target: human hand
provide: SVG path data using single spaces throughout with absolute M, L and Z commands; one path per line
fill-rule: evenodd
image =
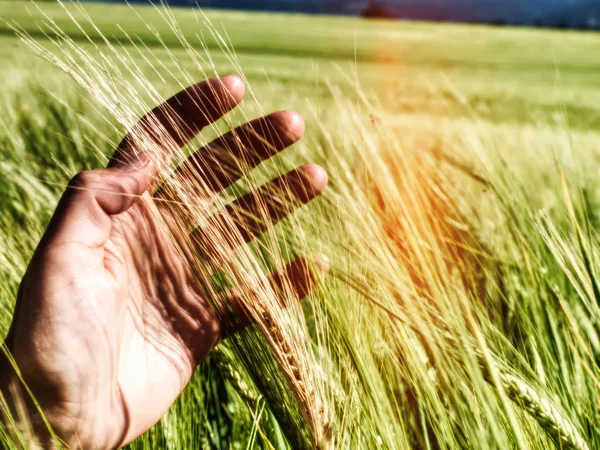
M 174 402 L 191 377 L 195 368 L 224 337 L 224 325 L 218 318 L 181 253 L 157 217 L 169 217 L 167 193 L 156 185 L 158 161 L 169 162 L 171 152 L 157 140 L 158 157 L 140 151 L 133 136 L 125 137 L 107 168 L 82 172 L 71 180 L 33 257 L 20 286 L 14 319 L 5 344 L 55 433 L 70 446 L 85 448 L 117 448 L 135 439 L 154 425 Z M 201 182 L 216 194 L 244 175 L 244 171 L 300 139 L 305 128 L 298 113 L 278 112 L 243 125 L 200 150 L 175 171 L 173 179 L 203 176 Z M 192 85 L 152 111 L 139 122 L 143 128 L 158 123 L 177 146 L 182 146 L 202 129 L 239 104 L 245 92 L 243 81 L 235 75 Z M 235 202 L 231 210 L 247 210 L 228 223 L 248 242 L 265 230 L 268 225 L 251 219 L 261 203 L 267 205 L 272 224 L 282 219 L 291 209 L 269 201 L 273 192 L 292 193 L 294 208 L 321 194 L 327 183 L 326 171 L 315 165 L 306 165 L 284 175 Z M 317 282 L 309 258 L 300 258 L 283 268 L 269 280 L 289 280 L 298 298 L 306 296 Z M 0 387 L 5 396 L 20 388 L 15 373 L 5 368 Z M 43 447 L 52 447 L 51 439 L 36 427 L 37 437 Z M 211 198 L 201 198 L 197 203 L 209 205 Z M 243 158 L 244 165 L 235 164 Z

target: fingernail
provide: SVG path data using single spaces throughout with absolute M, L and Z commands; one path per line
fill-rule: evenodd
M 120 170 L 126 172 L 130 172 L 139 171 L 146 167 L 151 161 L 150 157 L 146 153 L 142 152 L 127 159 L 118 163 L 115 167 Z
M 312 259 L 315 264 L 320 271 L 324 274 L 326 274 L 330 269 L 331 268 L 331 264 L 329 258 L 324 254 L 321 253 L 317 253 L 312 255 Z

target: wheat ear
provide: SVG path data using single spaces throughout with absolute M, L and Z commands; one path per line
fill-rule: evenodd
M 258 303 L 257 307 L 261 325 L 265 328 L 263 333 L 291 388 L 300 410 L 313 440 L 312 447 L 321 450 L 329 450 L 334 448 L 332 427 L 328 415 L 326 405 L 316 389 L 314 381 L 310 375 L 310 371 L 301 370 L 302 367 L 312 367 L 305 364 L 316 364 L 301 361 L 301 352 L 295 352 L 295 345 L 290 345 L 276 319 L 264 304 Z
M 576 428 L 560 411 L 549 399 L 540 395 L 530 386 L 522 380 L 512 375 L 501 372 L 499 375 L 501 382 L 509 398 L 515 403 L 524 409 L 531 417 L 535 419 L 538 423 L 556 443 L 558 448 L 565 450 L 589 450 L 589 446 L 581 436 Z

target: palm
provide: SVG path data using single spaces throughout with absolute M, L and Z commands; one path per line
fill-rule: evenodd
M 115 168 L 86 172 L 75 178 L 62 200 L 22 282 L 13 324 L 6 343 L 58 435 L 85 447 L 111 448 L 131 441 L 151 427 L 166 411 L 189 381 L 196 366 L 221 339 L 223 326 L 202 294 L 177 241 L 189 242 L 186 236 L 175 236 L 161 221 L 172 218 L 164 189 L 153 192 L 156 167 L 151 164 L 146 168 L 151 174 L 126 166 L 125 172 Z M 304 129 L 295 114 L 277 113 L 244 125 L 197 152 L 204 160 L 227 159 L 229 163 L 240 157 L 254 165 L 297 140 Z M 163 123 L 181 145 L 202 127 L 236 105 L 244 94 L 239 79 L 228 78 L 204 83 L 179 94 L 166 103 L 172 120 L 174 110 L 181 129 Z M 325 187 L 327 177 L 318 166 L 305 166 L 282 176 L 263 187 L 233 202 L 230 211 L 248 210 L 248 217 L 256 217 L 255 206 L 274 190 L 293 194 L 290 204 L 298 206 L 309 201 Z M 302 258 L 280 270 L 290 279 L 300 299 L 310 290 L 313 281 L 306 260 Z M 244 174 L 233 165 L 230 171 L 199 171 L 216 194 Z M 252 239 L 265 230 L 265 224 L 237 216 L 231 223 L 243 238 L 234 247 Z M 111 163 L 132 159 L 130 140 L 125 139 Z M 198 168 L 202 163 L 194 155 L 174 174 L 175 178 L 190 175 L 189 167 Z M 270 222 L 275 223 L 290 211 L 269 206 Z M 124 197 L 105 191 L 107 184 L 133 196 Z M 166 117 L 162 105 L 150 114 L 160 122 Z M 196 230 L 191 232 L 194 238 L 205 238 Z M 214 261 L 205 261 L 209 267 Z
M 123 400 L 124 415 L 129 423 L 128 440 L 138 436 L 155 423 L 166 411 L 188 382 L 196 366 L 219 341 L 221 326 L 207 301 L 195 287 L 193 275 L 168 236 L 164 235 L 146 204 L 137 204 L 121 219 L 115 228 L 115 244 L 112 240 L 107 244 L 119 249 L 112 261 L 107 261 L 110 274 L 127 273 L 128 297 L 125 302 L 128 306 L 123 319 L 111 317 L 110 322 L 114 323 L 115 319 L 123 321 L 119 350 L 118 378 Z

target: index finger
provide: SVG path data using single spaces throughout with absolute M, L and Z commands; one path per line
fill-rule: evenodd
M 184 146 L 206 126 L 216 121 L 239 104 L 245 93 L 244 81 L 237 74 L 223 77 L 210 79 L 190 86 L 176 94 L 155 108 L 144 116 L 121 141 L 110 161 L 108 167 L 113 167 L 119 164 L 124 164 L 140 152 L 153 152 L 156 156 L 158 165 L 169 165 L 176 150 Z

